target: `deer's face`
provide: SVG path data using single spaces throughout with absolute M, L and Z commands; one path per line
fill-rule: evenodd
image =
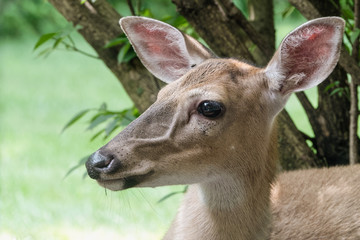
M 236 173 L 245 175 L 266 167 L 265 163 L 257 161 L 266 158 L 271 134 L 271 126 L 276 115 L 284 106 L 291 93 L 313 87 L 325 79 L 332 71 L 339 57 L 344 21 L 337 17 L 324 18 L 308 22 L 291 32 L 283 41 L 266 68 L 257 68 L 236 60 L 228 59 L 216 59 L 212 53 L 195 40 L 167 24 L 151 19 L 139 17 L 123 18 L 120 23 L 145 67 L 157 77 L 170 84 L 159 92 L 157 101 L 144 113 L 111 141 L 92 155 L 86 164 L 89 176 L 95 179 L 103 186 L 112 190 L 119 190 L 137 186 L 155 186 L 175 184 L 188 184 L 209 181 Z
M 189 184 L 220 177 L 224 173 L 228 173 L 238 165 L 237 161 L 242 161 L 254 148 L 252 142 L 245 139 L 256 139 L 263 137 L 271 122 L 268 105 L 269 97 L 265 95 L 267 87 L 263 72 L 259 69 L 235 60 L 224 60 L 212 59 L 206 61 L 192 70 L 180 79 L 168 85 L 160 91 L 156 102 L 143 114 L 106 145 L 92 155 L 86 166 L 90 176 L 95 179 L 103 186 L 112 190 L 118 190 L 135 186 L 155 186 L 175 184 Z M 264 121 L 263 126 L 259 127 L 259 120 L 267 117 L 269 121 Z M 257 129 L 252 125 L 258 125 Z M 270 115 L 275 116 L 275 112 Z

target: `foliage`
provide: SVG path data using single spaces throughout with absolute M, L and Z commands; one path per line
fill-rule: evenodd
M 14 38 L 24 37 L 28 35 L 38 35 L 43 33 L 48 32 L 55 28 L 61 28 L 67 23 L 63 18 L 47 1 L 41 0 L 22 1 L 20 0 L 0 0 L 0 36 L 6 36 Z
M 45 44 L 51 42 L 50 46 L 48 46 L 41 50 L 38 54 L 38 56 L 42 56 L 46 57 L 55 50 L 63 49 L 80 53 L 86 56 L 98 59 L 98 57 L 79 49 L 76 45 L 76 44 L 71 35 L 71 34 L 80 29 L 81 29 L 81 26 L 77 26 L 73 27 L 72 25 L 68 24 L 66 27 L 56 32 L 52 32 L 41 35 L 35 45 L 33 51 L 37 50 L 41 47 L 47 45 Z
M 92 141 L 98 137 L 102 135 L 104 139 L 108 138 L 114 131 L 122 127 L 126 126 L 140 115 L 138 110 L 134 107 L 120 111 L 112 111 L 107 109 L 107 104 L 103 103 L 99 108 L 86 109 L 79 112 L 70 119 L 64 127 L 62 131 L 64 131 L 71 126 L 87 115 L 88 117 L 90 114 L 90 118 L 88 121 L 88 125 L 87 130 L 93 130 L 98 129 L 95 134 L 91 137 L 90 141 Z

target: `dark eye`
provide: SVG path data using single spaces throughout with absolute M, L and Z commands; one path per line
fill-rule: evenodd
M 222 114 L 225 109 L 222 103 L 216 101 L 206 100 L 202 102 L 201 102 L 198 107 L 197 109 L 198 113 L 208 118 L 214 118 L 218 117 Z

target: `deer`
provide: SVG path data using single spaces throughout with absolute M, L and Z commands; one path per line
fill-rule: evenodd
M 120 25 L 144 66 L 157 78 L 168 84 L 159 91 L 156 101 L 148 109 L 105 145 L 90 156 L 85 165 L 90 178 L 95 179 L 100 186 L 113 191 L 123 190 L 135 187 L 155 187 L 167 185 L 189 185 L 175 218 L 163 239 L 199 240 L 254 239 L 360 239 L 360 165 L 300 170 L 278 173 L 276 117 L 283 108 L 292 93 L 309 89 L 319 84 L 327 78 L 338 62 L 345 22 L 340 17 L 326 17 L 308 21 L 291 32 L 285 37 L 266 67 L 261 68 L 233 58 L 219 58 L 212 51 L 190 36 L 163 22 L 149 18 L 132 16 L 120 18 Z

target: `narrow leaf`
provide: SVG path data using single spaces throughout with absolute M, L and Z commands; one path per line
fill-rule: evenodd
M 116 118 L 108 124 L 105 129 L 105 134 L 106 134 L 105 138 L 109 136 L 115 129 L 119 127 L 119 120 L 120 119 Z
M 125 37 L 118 37 L 120 38 L 116 38 L 108 42 L 104 47 L 105 48 L 109 48 L 119 45 L 123 44 L 128 42 L 128 39 Z
M 49 33 L 42 35 L 36 43 L 33 50 L 35 50 L 43 44 L 54 37 L 54 36 L 58 34 L 57 32 L 52 32 L 54 33 Z
M 351 34 L 350 38 L 351 44 L 355 44 L 354 43 L 358 37 L 360 33 L 360 29 L 358 28 L 356 28 Z
M 79 162 L 77 163 L 79 164 L 77 164 L 68 170 L 68 171 L 65 175 L 63 179 L 67 178 L 70 174 L 78 168 L 84 165 L 87 160 L 89 157 L 90 156 L 86 156 L 82 158 L 81 158 Z
M 287 7 L 282 13 L 282 18 L 284 19 L 288 17 L 294 12 L 295 8 L 295 7 L 291 5 Z
M 324 93 L 330 90 L 330 89 L 339 85 L 339 82 L 335 82 L 328 84 L 324 90 Z
M 106 131 L 103 129 L 101 130 L 95 134 L 94 134 L 90 140 L 91 143 L 93 140 L 94 140 L 100 135 L 104 132 Z
M 118 59 L 118 63 L 123 63 L 126 61 L 124 61 L 126 53 L 128 52 L 131 46 L 131 44 L 130 43 L 126 43 L 120 50 L 118 56 L 117 61 Z
M 87 109 L 85 110 L 84 110 L 76 114 L 64 127 L 61 132 L 63 132 L 69 127 L 79 120 L 80 119 L 87 113 L 92 109 Z
M 51 53 L 53 49 L 50 47 L 48 48 L 47 48 L 41 51 L 37 56 L 37 57 L 44 56 L 45 59 L 50 53 Z
M 108 115 L 99 115 L 92 121 L 91 122 L 88 128 L 87 129 L 87 130 L 91 130 L 98 126 L 100 124 L 108 120 L 109 119 L 114 117 L 115 115 L 110 114 Z
M 342 90 L 344 89 L 341 88 L 337 88 L 331 92 L 329 96 L 331 96 L 337 93 L 342 94 Z
M 125 55 L 123 61 L 123 63 L 127 63 L 131 61 L 131 60 L 137 56 L 135 52 L 133 50 L 129 50 Z
M 65 39 L 62 37 L 59 38 L 58 37 L 54 43 L 52 48 L 54 49 Z

